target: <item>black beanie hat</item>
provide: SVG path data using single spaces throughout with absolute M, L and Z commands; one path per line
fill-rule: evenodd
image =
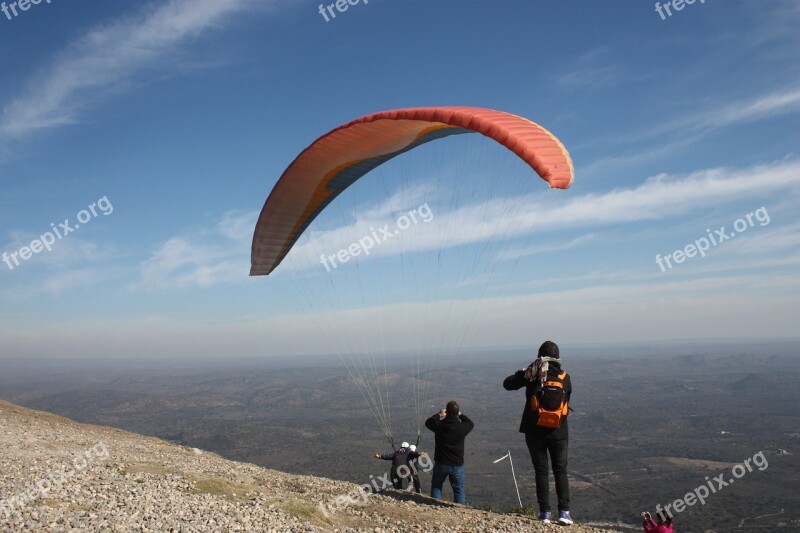
M 540 347 L 538 353 L 538 358 L 548 357 L 553 358 L 559 358 L 559 349 L 557 345 L 553 342 L 548 340 L 543 343 Z

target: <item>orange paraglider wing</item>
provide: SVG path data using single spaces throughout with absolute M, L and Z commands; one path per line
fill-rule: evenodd
M 496 141 L 506 147 L 527 163 L 552 188 L 566 189 L 572 182 L 574 173 L 571 159 L 564 145 L 550 132 L 532 121 L 509 113 L 476 107 L 425 107 L 400 109 L 370 114 L 338 127 L 318 139 L 303 151 L 286 169 L 274 187 L 261 212 L 254 234 L 251 259 L 251 275 L 267 275 L 278 266 L 313 220 L 344 190 L 361 177 L 388 160 L 428 142 L 455 134 L 479 133 Z

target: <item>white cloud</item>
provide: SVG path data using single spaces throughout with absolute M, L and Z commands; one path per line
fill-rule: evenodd
M 143 261 L 140 266 L 140 279 L 132 288 L 159 289 L 169 288 L 206 287 L 220 283 L 246 280 L 249 272 L 249 258 L 250 242 L 257 217 L 255 212 L 230 211 L 224 214 L 222 218 L 213 228 L 201 230 L 188 231 L 179 236 L 172 237 L 158 247 L 147 260 Z
M 80 268 L 82 269 L 71 270 L 54 274 L 47 278 L 37 285 L 38 290 L 42 292 L 47 292 L 55 296 L 59 296 L 65 292 L 70 291 L 78 287 L 91 287 L 112 278 L 113 274 L 108 269 L 88 268 Z M 29 294 L 32 292 L 30 287 L 26 292 Z
M 143 74 L 149 69 L 158 69 L 182 45 L 206 31 L 219 26 L 231 15 L 259 6 L 255 0 L 169 0 L 161 3 L 147 3 L 135 13 L 110 23 L 93 28 L 77 40 L 67 45 L 50 66 L 20 88 L 20 94 L 4 107 L 0 121 L 0 140 L 6 141 L 22 137 L 36 131 L 71 124 L 79 121 L 82 112 L 95 102 L 98 98 L 131 82 L 135 76 Z
M 683 176 L 660 175 L 650 178 L 637 187 L 626 189 L 616 189 L 607 193 L 587 195 L 575 198 L 558 207 L 549 210 L 547 220 L 548 225 L 569 226 L 579 226 L 641 220 L 658 220 L 738 199 L 763 197 L 781 190 L 790 190 L 800 186 L 800 161 L 782 161 L 776 163 L 739 169 L 719 168 L 699 171 Z
M 556 251 L 562 251 L 572 249 L 591 241 L 595 238 L 594 234 L 589 233 L 575 238 L 563 243 L 552 243 L 523 247 L 518 247 L 510 248 L 500 253 L 498 259 L 503 260 L 516 259 L 522 257 L 551 252 Z
M 721 108 L 698 114 L 667 125 L 667 129 L 685 129 L 712 130 L 736 124 L 741 124 L 784 114 L 794 113 L 800 110 L 800 89 L 793 87 L 782 91 L 758 96 L 752 99 L 735 103 Z
M 617 85 L 623 81 L 623 76 L 619 67 L 611 65 L 602 65 L 600 66 L 582 66 L 573 70 L 560 74 L 555 81 L 561 86 L 570 89 L 580 88 L 584 90 L 588 88 L 595 89 L 609 87 Z
M 498 198 L 441 212 L 432 204 L 433 220 L 428 224 L 420 222 L 394 238 L 374 247 L 369 257 L 360 256 L 357 261 L 397 255 L 402 250 L 425 251 L 450 248 L 492 240 L 525 237 L 538 232 L 577 228 L 595 229 L 603 225 L 665 219 L 744 198 L 754 198 L 798 188 L 800 184 L 800 161 L 782 161 L 776 163 L 735 170 L 725 168 L 705 170 L 682 176 L 658 175 L 635 187 L 615 189 L 606 193 L 572 196 L 560 191 L 550 191 L 551 198 L 543 201 L 541 194 L 515 198 Z M 166 240 L 141 267 L 141 285 L 150 288 L 209 286 L 223 282 L 243 282 L 247 280 L 250 238 L 256 219 L 255 213 L 229 212 L 213 229 L 186 233 Z M 387 223 L 394 224 L 395 220 L 387 215 L 399 214 L 397 200 L 394 196 L 361 213 L 354 213 L 355 220 L 342 226 L 323 230 L 311 230 L 298 243 L 281 266 L 280 271 L 321 270 L 320 254 L 332 255 Z M 568 243 L 570 247 L 578 247 L 589 237 L 585 236 Z M 563 195 L 564 201 L 553 206 L 555 195 Z M 548 251 L 534 248 L 531 253 Z M 509 258 L 507 254 L 492 260 Z
M 705 100 L 702 104 L 703 112 L 694 110 L 676 119 L 662 123 L 658 126 L 615 138 L 610 141 L 617 143 L 628 143 L 648 140 L 665 134 L 680 133 L 682 138 L 674 142 L 675 146 L 685 145 L 686 138 L 696 139 L 700 135 L 719 129 L 773 117 L 800 112 L 800 91 L 795 83 L 784 89 L 754 96 L 749 99 L 742 100 L 714 108 L 711 103 Z M 657 156 L 665 150 L 656 148 L 654 152 Z M 604 139 L 607 143 L 610 139 Z
M 40 253 L 36 254 L 16 268 L 35 268 L 40 267 L 50 270 L 63 270 L 72 266 L 103 261 L 110 259 L 116 254 L 115 248 L 111 246 L 101 246 L 94 242 L 83 239 L 76 234 L 64 236 L 64 238 L 53 243 L 50 251 L 43 249 Z M 33 233 L 26 231 L 14 230 L 9 233 L 9 242 L 3 247 L 2 252 L 10 254 L 17 252 L 23 247 L 29 247 L 32 241 L 40 239 L 42 233 Z M 49 227 L 45 229 L 50 231 Z
M 644 141 L 649 141 L 667 135 L 670 140 L 630 153 L 620 153 L 615 150 L 619 155 L 600 158 L 578 168 L 580 174 L 590 178 L 596 173 L 608 173 L 616 169 L 625 169 L 633 165 L 640 165 L 661 159 L 684 146 L 691 145 L 711 132 L 724 128 L 790 114 L 800 111 L 800 91 L 794 83 L 790 87 L 719 107 L 709 109 L 713 104 L 706 101 L 702 103 L 702 111 L 694 110 L 676 119 L 664 122 L 657 126 L 614 137 L 605 137 L 580 145 L 584 148 L 594 145 L 625 145 L 628 151 L 632 143 L 637 146 Z
M 663 278 L 662 284 L 622 283 L 563 291 L 537 293 L 501 298 L 416 303 L 325 313 L 305 313 L 256 318 L 243 316 L 229 321 L 192 322 L 156 317 L 141 319 L 66 321 L 48 326 L 48 336 L 42 336 L 39 323 L 27 327 L 0 325 L 0 340 L 6 353 L 18 356 L 49 354 L 60 356 L 139 357 L 145 353 L 160 357 L 242 355 L 330 354 L 339 349 L 373 347 L 379 354 L 382 346 L 391 346 L 393 350 L 457 347 L 468 332 L 464 348 L 538 345 L 544 337 L 565 343 L 706 338 L 765 338 L 797 336 L 796 318 L 800 313 L 800 303 L 796 297 L 800 282 L 794 273 L 772 276 L 735 276 L 673 281 Z M 84 332 L 93 331 L 93 342 L 87 346 Z M 475 321 L 474 309 L 485 310 Z M 410 330 L 421 334 L 409 335 Z
M 555 75 L 555 82 L 564 89 L 579 89 L 584 92 L 618 86 L 623 83 L 637 82 L 652 77 L 652 74 L 634 73 L 618 64 L 613 63 L 608 60 L 613 55 L 608 47 L 603 46 L 588 51 L 578 56 L 574 62 L 574 66 Z
M 785 224 L 781 226 L 773 227 L 771 219 L 770 224 L 762 225 L 756 221 L 754 226 L 747 229 L 737 237 L 735 243 L 724 242 L 724 250 L 750 258 L 756 258 L 768 256 L 772 256 L 777 253 L 800 251 L 800 223 Z M 727 231 L 730 231 L 731 224 L 727 224 Z

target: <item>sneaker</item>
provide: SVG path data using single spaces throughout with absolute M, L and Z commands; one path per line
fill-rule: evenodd
M 551 522 L 552 515 L 553 514 L 549 511 L 545 512 L 541 512 L 538 516 L 538 520 L 542 521 L 543 523 L 548 524 Z
M 573 524 L 573 520 L 570 515 L 569 511 L 559 511 L 559 513 L 558 524 L 567 526 Z

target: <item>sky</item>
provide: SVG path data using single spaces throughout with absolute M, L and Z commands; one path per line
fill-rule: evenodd
M 0 357 L 57 356 L 132 357 L 256 356 L 318 354 L 380 346 L 382 350 L 453 349 L 536 346 L 548 337 L 560 343 L 604 343 L 690 339 L 796 339 L 800 304 L 800 35 L 800 4 L 793 1 L 698 0 L 660 13 L 654 2 L 360 0 L 341 12 L 307 0 L 43 1 L 22 7 L 7 0 L 0 14 L 0 262 Z M 274 276 L 248 277 L 251 241 L 256 218 L 276 180 L 298 153 L 325 132 L 364 114 L 400 107 L 464 105 L 503 110 L 541 123 L 566 145 L 575 166 L 574 184 L 566 191 L 542 191 L 514 156 L 479 135 L 408 154 L 332 204 Z M 359 260 L 326 272 L 316 259 L 425 204 L 434 222 L 420 222 Z M 464 192 L 484 191 L 503 174 L 521 178 L 474 198 Z M 480 268 L 461 269 L 465 255 L 482 251 Z

